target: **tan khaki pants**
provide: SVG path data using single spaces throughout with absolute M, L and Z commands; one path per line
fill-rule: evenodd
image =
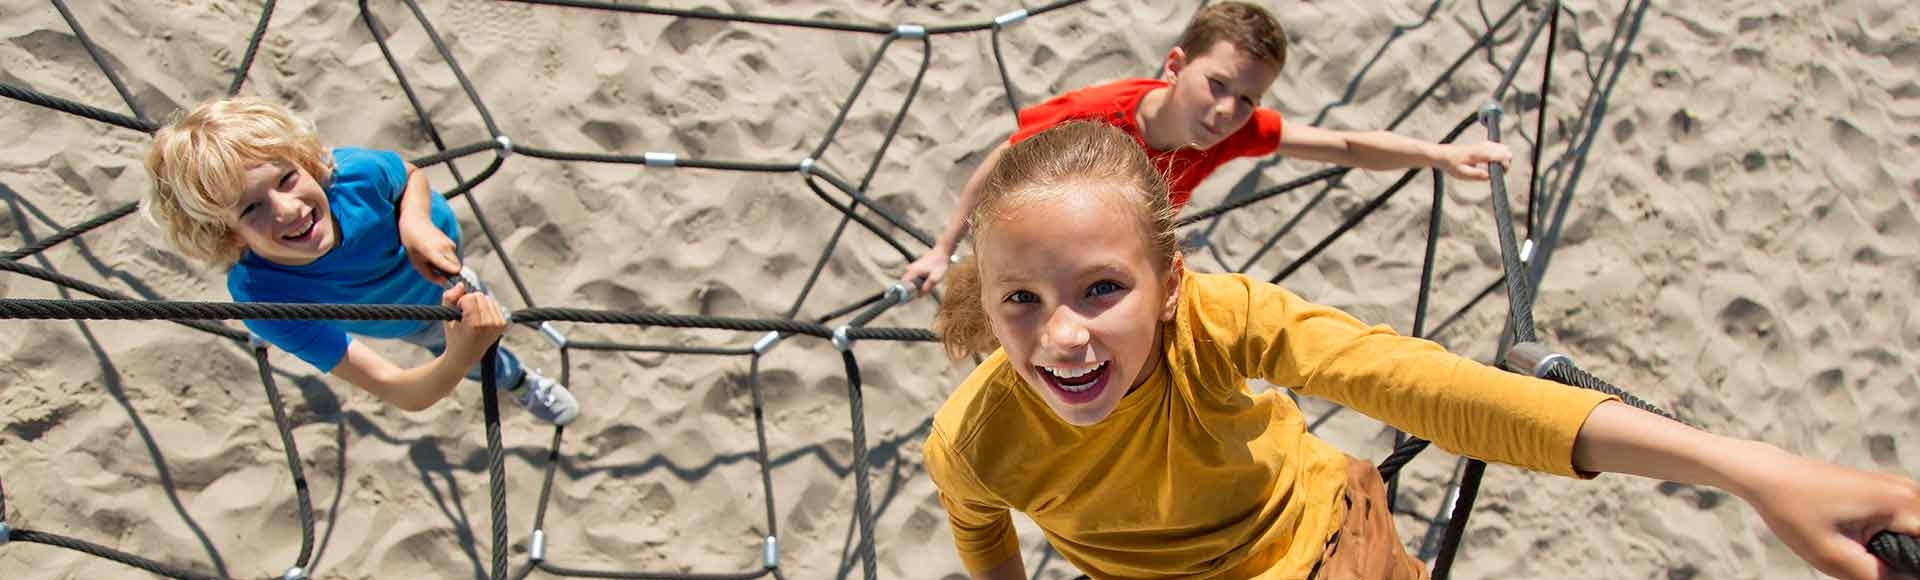
M 1347 472 L 1346 513 L 1338 530 L 1328 544 L 1320 562 L 1312 576 L 1316 580 L 1426 580 L 1429 575 L 1423 563 L 1407 552 L 1397 535 L 1384 484 L 1375 466 L 1370 462 L 1352 458 Z

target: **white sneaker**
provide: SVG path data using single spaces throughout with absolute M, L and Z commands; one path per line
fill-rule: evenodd
M 520 385 L 508 392 L 514 395 L 513 400 L 543 422 L 561 426 L 567 425 L 577 418 L 579 411 L 578 403 L 565 386 L 554 380 L 544 376 L 538 369 L 525 369 Z

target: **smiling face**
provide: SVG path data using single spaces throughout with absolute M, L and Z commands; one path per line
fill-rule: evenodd
M 1177 46 L 1168 55 L 1163 76 L 1169 80 L 1169 94 L 1155 122 L 1168 124 L 1163 134 L 1175 141 L 1199 149 L 1209 149 L 1240 129 L 1251 117 L 1261 98 L 1277 78 L 1278 68 L 1239 49 L 1229 41 L 1216 41 L 1205 53 L 1191 54 Z
M 338 234 L 324 189 L 307 171 L 292 163 L 274 161 L 249 165 L 245 172 L 243 188 L 228 212 L 231 232 L 255 254 L 274 263 L 292 266 L 307 264 L 324 255 L 336 245 Z
M 1159 347 L 1161 322 L 1171 320 L 1177 300 L 1178 274 L 1157 265 L 1140 210 L 1127 206 L 1116 182 L 1070 181 L 1053 186 L 1054 191 L 1034 194 L 982 228 L 974 245 L 979 266 L 981 301 L 992 331 L 1017 374 L 1066 422 L 1084 427 L 1105 419 L 1132 388 L 1143 383 L 1165 356 Z

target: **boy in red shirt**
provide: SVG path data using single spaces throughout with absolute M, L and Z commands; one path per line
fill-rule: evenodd
M 1382 131 L 1358 132 L 1336 131 L 1310 126 L 1285 126 L 1280 113 L 1257 105 L 1284 66 L 1287 40 L 1276 19 L 1263 8 L 1242 2 L 1222 2 L 1208 5 L 1197 13 L 1166 58 L 1161 79 L 1126 79 L 1076 90 L 1019 112 L 1016 134 L 990 152 L 960 192 L 959 209 L 943 228 L 933 248 L 909 265 L 900 279 L 923 293 L 936 287 L 944 277 L 952 253 L 969 228 L 965 217 L 977 202 L 983 182 L 1008 146 L 1069 120 L 1098 120 L 1121 128 L 1145 150 L 1169 185 L 1169 196 L 1176 212 L 1188 201 L 1195 187 L 1218 167 L 1236 158 L 1276 154 L 1370 170 L 1438 168 L 1459 179 L 1486 181 L 1485 164 L 1509 162 L 1512 152 L 1502 144 L 1439 145 Z

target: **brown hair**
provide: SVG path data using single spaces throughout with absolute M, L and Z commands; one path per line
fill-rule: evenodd
M 1142 234 L 1148 238 L 1157 273 L 1172 272 L 1177 259 L 1178 241 L 1174 231 L 1175 210 L 1171 206 L 1165 181 L 1133 138 L 1111 125 L 1089 121 L 1074 121 L 1056 125 L 1006 149 L 982 185 L 981 198 L 968 217 L 973 234 L 970 243 L 977 249 L 979 241 L 991 235 L 993 224 L 1013 218 L 1032 203 L 1083 191 L 1069 185 L 1103 185 L 1140 219 Z M 999 347 L 984 310 L 980 275 L 976 261 L 971 255 L 949 269 L 947 292 L 935 325 L 949 355 L 956 360 Z
M 228 226 L 228 213 L 244 188 L 246 170 L 253 165 L 281 160 L 299 167 L 324 184 L 331 176 L 331 158 L 319 141 L 313 125 L 278 104 L 258 98 L 244 97 L 223 99 L 201 104 L 157 131 L 143 163 L 152 181 L 142 205 L 149 219 L 161 227 L 173 248 L 189 257 L 219 267 L 230 266 L 240 258 L 245 248 Z
M 1259 6 L 1245 2 L 1227 1 L 1210 4 L 1198 11 L 1182 33 L 1176 45 L 1184 51 L 1189 59 L 1202 55 L 1220 41 L 1226 41 L 1248 55 L 1273 66 L 1276 70 L 1283 69 L 1286 59 L 1288 41 L 1284 31 L 1270 12 Z

